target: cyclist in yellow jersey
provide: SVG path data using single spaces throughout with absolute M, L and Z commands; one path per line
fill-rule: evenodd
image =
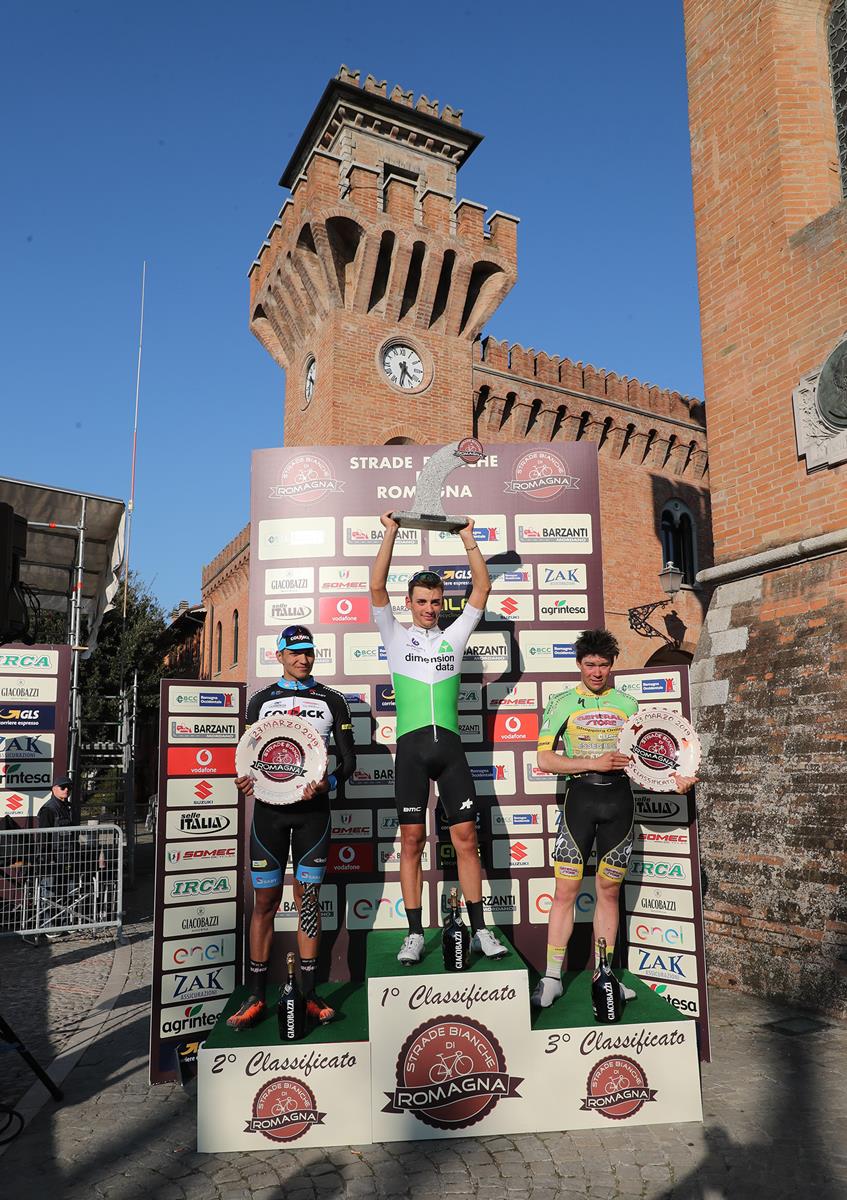
M 616 750 L 619 730 L 638 709 L 637 701 L 609 686 L 609 676 L 619 649 L 616 639 L 606 630 L 590 630 L 578 637 L 575 647 L 581 682 L 573 689 L 553 696 L 546 707 L 539 735 L 537 763 L 541 771 L 568 776 L 561 824 L 554 848 L 555 890 L 549 918 L 546 972 L 531 995 L 533 1005 L 548 1008 L 562 993 L 561 973 L 573 925 L 573 909 L 592 847 L 596 845 L 597 865 L 595 879 L 596 902 L 594 923 L 595 965 L 598 939 L 605 938 L 611 960 L 618 929 L 619 892 L 628 868 L 633 841 L 634 800 L 625 769 L 630 759 Z M 678 792 L 689 791 L 696 779 L 673 775 Z M 627 1000 L 634 998 L 634 993 L 620 985 Z

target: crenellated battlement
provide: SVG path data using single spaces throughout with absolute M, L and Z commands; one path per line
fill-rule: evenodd
M 369 74 L 365 77 L 364 85 L 360 85 L 361 73 L 358 69 L 354 70 L 342 64 L 335 78 L 340 82 L 357 87 L 362 86 L 364 91 L 388 98 L 393 103 L 400 104 L 436 118 L 439 118 L 439 103 L 437 99 L 431 100 L 423 93 L 415 100 L 413 90 L 406 90 L 399 84 L 395 84 L 389 97 L 387 95 L 387 80 L 377 81 L 373 75 Z M 452 108 L 449 104 L 444 106 L 439 119 L 456 126 L 461 126 L 462 122 L 463 110 Z
M 475 363 L 497 374 L 514 377 L 516 384 L 528 382 L 578 393 L 694 424 L 706 431 L 705 406 L 700 399 L 633 378 L 564 357 L 541 352 L 489 336 L 475 343 Z

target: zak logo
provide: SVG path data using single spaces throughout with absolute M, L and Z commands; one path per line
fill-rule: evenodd
M 571 474 L 565 461 L 556 454 L 546 450 L 528 452 L 516 461 L 514 468 L 513 478 L 507 482 L 504 489 L 505 493 L 525 495 L 534 500 L 545 501 L 552 499 L 566 489 L 578 489 L 580 480 Z
M 389 1102 L 381 1111 L 394 1114 L 410 1114 L 432 1128 L 445 1130 L 462 1129 L 480 1122 L 503 1098 L 521 1098 L 517 1089 L 524 1079 L 509 1075 L 503 1051 L 496 1037 L 481 1023 L 465 1017 L 448 1016 L 426 1022 L 412 1032 L 401 1047 L 397 1062 L 397 1086 L 394 1091 L 385 1093 Z
M 284 1143 L 300 1139 L 311 1126 L 323 1124 L 326 1113 L 317 1111 L 317 1101 L 311 1089 L 299 1080 L 292 1077 L 279 1077 L 265 1084 L 255 1096 L 252 1106 L 252 1118 L 245 1124 L 245 1132 L 259 1132 L 271 1141 Z
M 646 1102 L 656 1101 L 656 1090 L 649 1088 L 646 1074 L 637 1062 L 625 1056 L 613 1056 L 602 1059 L 590 1071 L 587 1082 L 587 1094 L 580 1104 L 581 1111 L 597 1111 L 609 1119 L 623 1120 L 639 1112 Z
M 308 504 L 318 501 L 328 494 L 343 492 L 344 484 L 336 479 L 332 468 L 326 460 L 319 456 L 311 454 L 302 454 L 291 459 L 282 470 L 279 484 L 270 488 L 269 498 L 290 500 Z

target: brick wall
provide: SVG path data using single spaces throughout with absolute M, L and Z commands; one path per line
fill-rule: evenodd
M 694 195 L 716 567 L 705 575 L 717 588 L 692 668 L 698 728 L 705 733 L 708 750 L 700 799 L 703 858 L 709 877 L 708 907 L 710 979 L 842 1015 L 847 1011 L 843 894 L 845 807 L 843 784 L 847 702 L 847 556 L 847 464 L 810 472 L 797 450 L 792 395 L 802 376 L 819 368 L 847 328 L 847 205 L 841 198 L 825 32 L 829 3 L 822 0 L 763 0 L 757 4 L 686 0 L 685 12 Z
M 247 682 L 247 644 L 250 524 L 248 524 L 202 571 L 202 597 L 206 612 L 203 637 L 201 677 L 214 679 L 220 682 Z M 238 646 L 235 645 L 235 613 L 238 613 Z M 218 670 L 218 647 L 220 643 L 220 670 Z
M 697 724 L 707 754 L 704 781 L 698 789 L 702 862 L 708 878 L 705 906 L 710 981 L 789 1000 L 836 1015 L 847 1014 L 847 976 L 839 959 L 847 933 L 844 773 L 847 730 L 847 556 L 837 555 L 729 583 L 716 589 L 694 669 L 699 701 Z

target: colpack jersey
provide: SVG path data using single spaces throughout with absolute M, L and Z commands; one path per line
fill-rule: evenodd
M 437 627 L 427 631 L 414 626 L 405 626 L 396 620 L 389 605 L 373 608 L 374 620 L 382 638 L 395 692 L 398 739 L 405 734 L 428 726 L 436 726 L 458 734 L 458 700 L 463 656 L 467 642 L 483 615 L 483 611 L 467 604 L 459 617 L 444 632 Z
M 559 738 L 563 744 L 563 753 L 572 758 L 597 758 L 606 752 L 615 750 L 620 729 L 638 709 L 638 702 L 612 687 L 597 695 L 579 684 L 571 690 L 553 695 L 545 708 L 537 745 L 540 751 L 553 750 Z

